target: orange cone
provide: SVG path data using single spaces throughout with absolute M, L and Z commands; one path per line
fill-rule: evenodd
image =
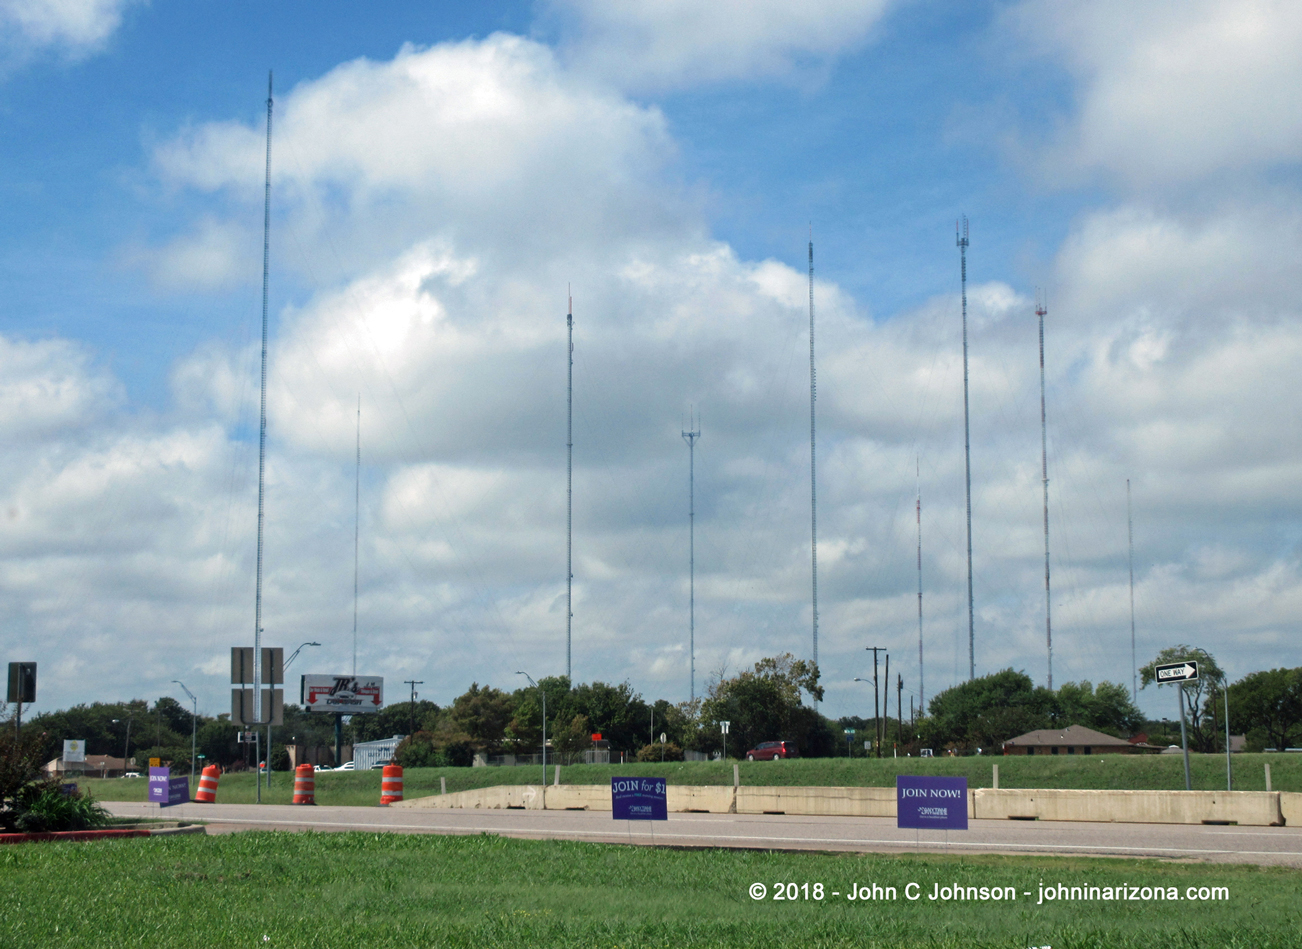
M 294 804 L 314 805 L 314 767 L 310 764 L 304 763 L 297 766 L 295 773 L 295 782 L 293 800 Z
M 380 804 L 385 805 L 403 801 L 403 770 L 401 766 L 394 764 L 390 764 L 383 767 L 381 790 L 382 794 Z
M 215 803 L 217 789 L 220 770 L 217 765 L 209 765 L 203 769 L 200 780 L 198 790 L 195 796 L 195 803 Z

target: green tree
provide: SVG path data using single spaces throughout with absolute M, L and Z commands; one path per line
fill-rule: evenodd
M 1142 689 L 1156 681 L 1156 666 L 1196 660 L 1199 670 L 1199 680 L 1179 685 L 1179 700 L 1184 707 L 1191 746 L 1197 751 L 1208 753 L 1216 751 L 1217 740 L 1215 714 L 1211 700 L 1225 684 L 1225 675 L 1212 655 L 1203 649 L 1182 644 L 1162 650 L 1152 661 L 1140 669 Z
M 490 686 L 480 687 L 476 681 L 465 693 L 456 698 L 446 717 L 448 728 L 444 734 L 459 733 L 477 749 L 489 752 L 499 751 L 506 736 L 506 728 L 512 717 L 512 700 L 509 694 Z
M 995 749 L 1005 741 L 1025 732 L 1049 726 L 1057 706 L 1054 694 L 1043 687 L 1037 687 L 1025 673 L 1008 669 L 961 684 L 935 695 L 929 704 L 930 715 L 919 723 L 919 740 L 923 746 L 942 747 L 949 745 Z
M 1055 725 L 1064 726 L 1079 724 L 1119 737 L 1129 737 L 1143 728 L 1144 715 L 1132 702 L 1129 690 L 1125 686 L 1105 681 L 1098 684 L 1097 688 L 1087 680 L 1079 683 L 1067 682 L 1058 689 L 1055 695 L 1057 706 L 1052 714 Z
M 1290 737 L 1302 722 L 1302 668 L 1287 669 L 1279 668 L 1252 673 L 1229 687 L 1231 725 L 1234 729 L 1245 732 L 1258 728 L 1264 732 L 1270 744 L 1282 753 L 1289 745 Z
M 590 723 L 586 717 L 578 713 L 567 723 L 556 722 L 556 729 L 551 740 L 552 747 L 558 752 L 564 755 L 575 755 L 591 747 L 592 743 Z
M 650 729 L 650 708 L 628 682 L 612 685 L 598 681 L 588 684 L 582 684 L 571 690 L 556 718 L 563 722 L 571 721 L 574 715 L 582 715 L 588 719 L 591 732 L 600 733 L 610 742 L 613 749 L 631 752 L 645 743 Z
M 739 756 L 763 740 L 794 741 L 803 756 L 818 756 L 834 753 L 837 737 L 833 725 L 815 711 L 802 705 L 802 695 L 807 694 L 816 701 L 823 697 L 817 666 L 788 654 L 759 660 L 752 671 L 744 671 L 731 679 L 717 678 L 709 687 L 699 717 L 704 726 L 699 739 L 710 750 L 723 746 L 719 722 L 730 722 L 727 746 L 730 754 Z

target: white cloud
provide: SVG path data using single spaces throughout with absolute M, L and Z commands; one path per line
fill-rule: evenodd
M 1142 187 L 1172 187 L 1206 178 L 1296 164 L 1302 156 L 1302 60 L 1295 53 L 1302 42 L 1302 7 L 1287 0 L 1191 0 L 1187 2 L 1138 5 L 1122 1 L 1077 3 L 1028 0 L 1009 12 L 1015 31 L 1041 53 L 1061 62 L 1077 81 L 1076 106 L 1051 149 L 1037 158 L 1046 176 L 1058 179 L 1094 171 Z
M 124 11 L 140 0 L 0 0 L 0 35 L 4 35 L 11 49 L 27 54 L 46 49 L 53 49 L 76 59 L 99 50 L 120 25 Z
M 632 0 L 551 0 L 547 8 L 563 27 L 567 57 L 580 69 L 599 75 L 619 88 L 640 90 L 678 88 L 711 82 L 787 75 L 804 65 L 824 62 L 863 43 L 891 6 L 893 0 L 808 0 L 800 5 L 781 0 L 676 0 L 646 4 Z

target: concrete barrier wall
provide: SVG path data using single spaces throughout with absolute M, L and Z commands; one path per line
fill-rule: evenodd
M 736 788 L 725 786 L 706 786 L 674 785 L 667 786 L 666 799 L 667 811 L 677 813 L 699 811 L 713 813 L 737 813 Z M 609 788 L 605 789 L 609 800 Z
M 1281 815 L 1288 826 L 1302 826 L 1302 793 L 1288 792 L 1279 792 Z
M 1205 822 L 1231 822 L 1247 826 L 1302 826 L 1302 793 L 1276 792 L 1148 791 L 975 788 L 967 792 L 970 819 L 1028 819 L 1062 821 L 1198 824 Z M 829 816 L 896 817 L 895 788 L 749 787 L 670 785 L 667 790 L 667 809 L 673 813 L 693 812 L 759 814 L 779 812 L 794 815 Z M 509 785 L 410 799 L 392 806 L 479 809 L 526 808 L 612 810 L 609 785 L 565 785 L 555 786 Z
M 1284 823 L 1278 792 L 1243 792 L 1120 790 L 995 789 L 975 789 L 975 806 L 971 814 L 977 819 L 1031 819 L 1063 821 L 1197 824 L 1207 822 L 1233 822 L 1241 825 L 1278 826 Z
M 770 812 L 804 815 L 836 816 L 896 817 L 896 792 L 894 788 L 867 787 L 742 787 L 737 789 L 736 809 L 737 813 L 756 814 Z

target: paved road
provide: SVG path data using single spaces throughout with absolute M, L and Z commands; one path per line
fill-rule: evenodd
M 968 831 L 924 832 L 896 829 L 893 819 L 797 816 L 791 815 L 671 814 L 667 822 L 615 822 L 608 812 L 347 807 L 305 807 L 289 805 L 180 805 L 160 811 L 156 805 L 126 802 L 103 802 L 114 815 L 206 820 L 212 833 L 259 829 L 459 834 L 490 833 L 533 839 L 563 839 L 680 846 L 881 852 L 1004 853 L 1146 857 L 1302 867 L 1302 828 L 1004 821 L 973 820 Z

